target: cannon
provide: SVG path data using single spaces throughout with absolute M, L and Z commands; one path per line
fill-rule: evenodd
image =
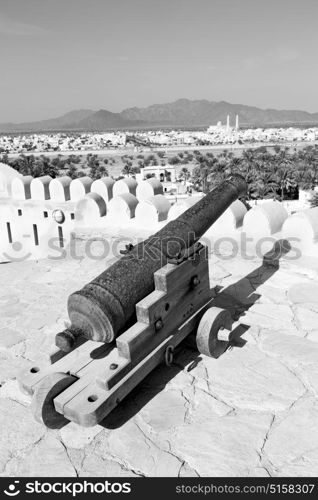
M 51 428 L 59 428 L 70 420 L 85 426 L 95 425 L 108 415 L 129 392 L 163 360 L 169 367 L 173 360 L 174 349 L 192 333 L 196 331 L 196 346 L 202 354 L 217 357 L 227 348 L 231 332 L 235 326 L 229 312 L 212 306 L 215 289 L 210 289 L 209 280 L 207 247 L 198 242 L 209 228 L 236 199 L 246 193 L 246 182 L 240 175 L 232 175 L 176 219 L 170 222 L 148 239 L 134 246 L 128 246 L 121 258 L 80 290 L 70 295 L 68 302 L 68 309 L 71 326 L 56 335 L 56 344 L 63 355 L 57 361 L 46 367 L 35 366 L 20 375 L 20 388 L 33 396 L 32 407 L 35 418 Z
M 245 192 L 246 187 L 244 179 L 239 176 L 233 176 L 212 191 L 197 203 L 150 238 L 132 248 L 118 261 L 79 291 L 74 293 L 69 297 L 68 306 L 69 315 L 72 325 L 69 329 L 58 334 L 56 338 L 56 344 L 61 350 L 68 351 L 73 347 L 76 337 L 80 335 L 93 340 L 105 342 L 111 342 L 135 316 L 135 306 L 140 300 L 153 291 L 154 287 L 153 274 L 171 259 L 179 260 L 184 257 L 188 249 L 192 247 L 214 222 L 219 218 L 229 205 Z

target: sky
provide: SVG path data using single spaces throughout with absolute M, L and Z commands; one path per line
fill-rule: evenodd
M 21 0 L 0 0 L 0 123 L 29 121 L 56 117 L 74 109 L 107 109 L 115 113 L 132 106 L 144 107 L 156 103 L 172 102 L 178 98 L 220 100 L 265 108 L 296 109 L 318 112 L 318 0 Z

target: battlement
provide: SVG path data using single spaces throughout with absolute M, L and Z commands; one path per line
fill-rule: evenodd
M 88 231 L 92 234 L 96 233 L 115 234 L 118 229 L 127 230 L 144 230 L 151 235 L 170 221 L 176 218 L 201 198 L 202 194 L 170 200 L 164 195 L 162 183 L 156 177 L 138 181 L 131 177 L 126 177 L 115 182 L 111 177 L 94 180 L 87 176 L 78 178 L 73 180 L 66 176 L 53 179 L 48 176 L 38 177 L 22 176 L 9 167 L 1 170 L 0 217 L 0 262 L 30 259 L 46 258 L 52 249 L 56 251 L 69 245 L 72 234 Z M 265 201 L 248 210 L 241 201 L 236 200 L 210 229 L 205 236 L 211 240 L 228 237 L 238 241 L 243 233 L 253 241 L 248 245 L 254 250 L 260 239 L 285 237 L 293 240 L 304 255 L 314 255 L 317 250 L 318 226 L 317 209 L 301 209 L 289 216 L 283 203 L 276 201 Z

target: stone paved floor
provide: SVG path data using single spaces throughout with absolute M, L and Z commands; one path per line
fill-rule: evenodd
M 4 476 L 206 476 L 316 476 L 318 469 L 318 284 L 316 271 L 284 263 L 277 269 L 264 266 L 256 259 L 249 261 L 238 258 L 225 261 L 213 256 L 211 260 L 211 284 L 221 286 L 218 302 L 242 313 L 241 319 L 249 328 L 234 340 L 231 348 L 217 360 L 205 357 L 185 347 L 181 349 L 173 366 L 157 368 L 113 413 L 102 426 L 86 429 L 71 423 L 59 431 L 47 430 L 33 420 L 29 407 L 30 399 L 19 391 L 16 380 L 19 370 L 46 359 L 56 332 L 63 328 L 67 320 L 66 303 L 68 295 L 104 269 L 104 263 L 86 258 L 79 260 L 29 262 L 0 265 L 0 474 Z

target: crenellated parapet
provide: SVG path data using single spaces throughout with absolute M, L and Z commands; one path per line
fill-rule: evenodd
M 28 247 L 28 251 L 34 258 L 47 257 L 47 248 L 51 240 L 57 239 L 52 245 L 63 249 L 70 240 L 72 232 L 83 229 L 93 231 L 97 229 L 110 228 L 154 231 L 178 217 L 202 198 L 202 193 L 191 196 L 183 195 L 176 199 L 164 195 L 162 183 L 154 177 L 138 182 L 133 177 L 126 177 L 116 181 L 109 176 L 96 180 L 86 176 L 74 179 L 64 176 L 53 179 L 49 176 L 34 178 L 30 176 L 12 175 L 9 181 L 1 181 L 7 186 L 0 196 L 0 255 L 7 252 L 17 241 Z M 250 240 L 249 247 L 253 252 L 262 239 L 277 239 L 282 237 L 295 241 L 304 256 L 317 253 L 318 237 L 318 208 L 304 209 L 302 204 L 297 205 L 297 200 L 293 201 L 292 210 L 286 210 L 286 202 L 260 200 L 249 211 L 242 201 L 236 199 L 224 212 L 203 237 L 214 242 L 219 238 L 227 237 L 238 241 L 243 236 Z

